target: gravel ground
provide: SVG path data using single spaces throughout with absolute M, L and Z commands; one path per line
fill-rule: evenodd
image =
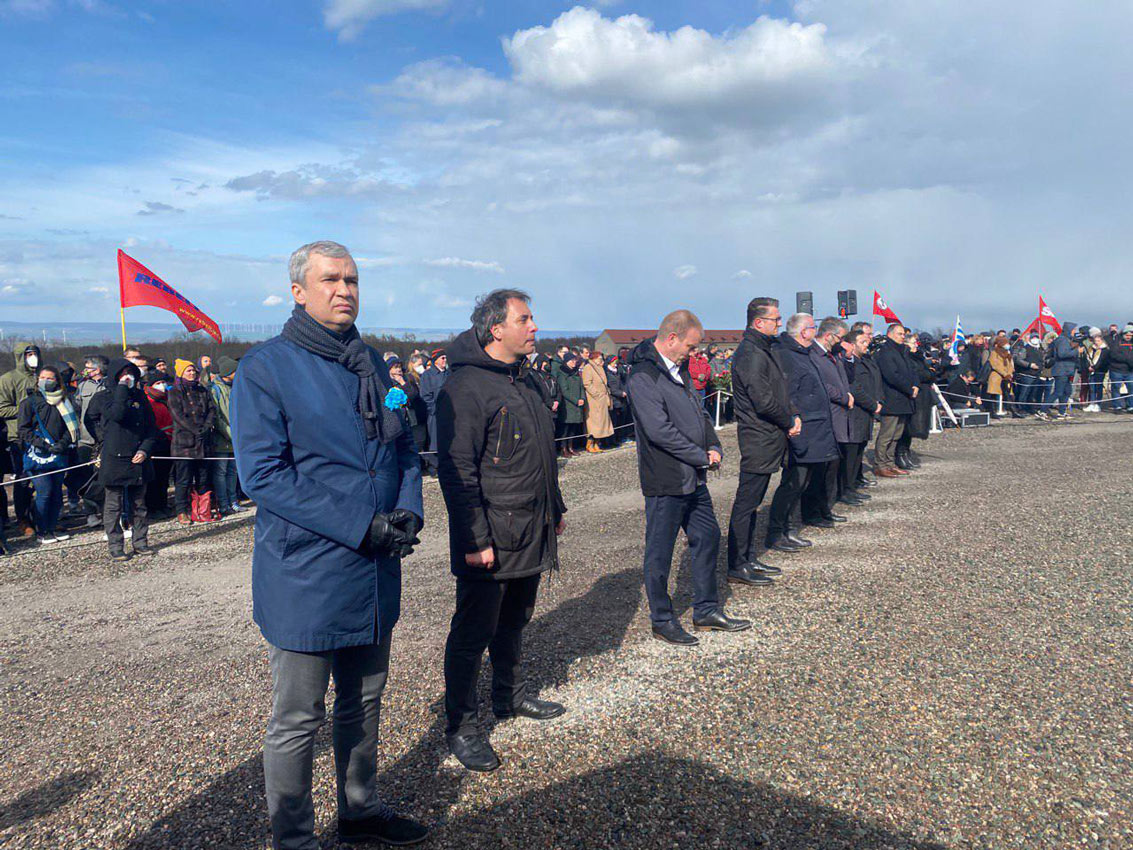
M 491 733 L 505 766 L 492 775 L 467 774 L 446 754 L 438 714 L 442 650 L 453 600 L 439 490 L 427 484 L 428 527 L 421 550 L 405 563 L 403 618 L 397 629 L 383 721 L 381 784 L 390 802 L 437 826 L 428 847 L 690 847 L 885 848 L 1133 847 L 1133 696 L 1133 592 L 1128 553 L 1133 550 L 1133 419 L 1083 415 L 1070 424 L 1011 423 L 945 435 L 920 446 L 925 468 L 905 480 L 885 481 L 843 527 L 814 533 L 815 546 L 803 554 L 768 557 L 786 571 L 773 588 L 727 590 L 729 613 L 754 618 L 756 629 L 736 636 L 711 635 L 690 651 L 651 641 L 639 572 L 644 521 L 632 448 L 570 462 L 561 479 L 570 510 L 562 571 L 546 581 L 527 642 L 528 676 L 544 696 L 567 702 L 571 712 L 557 723 L 501 722 Z M 268 846 L 259 752 L 270 698 L 266 652 L 250 617 L 251 521 L 241 519 L 197 533 L 161 527 L 156 558 L 112 566 L 100 544 L 0 559 L 0 843 L 6 848 L 262 848 Z M 333 773 L 327 733 L 320 735 L 316 772 L 317 824 L 325 846 L 333 847 Z M 723 433 L 729 468 L 710 484 L 723 525 L 732 501 L 737 454 L 732 430 Z M 682 544 L 675 600 L 688 624 L 689 583 Z

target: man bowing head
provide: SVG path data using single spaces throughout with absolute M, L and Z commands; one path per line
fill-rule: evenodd
M 359 270 L 346 248 L 332 241 L 305 244 L 291 255 L 289 269 L 295 307 L 281 334 L 253 348 L 242 360 L 232 389 L 230 414 L 237 467 L 245 491 L 257 502 L 252 576 L 253 616 L 267 642 L 273 683 L 273 705 L 264 745 L 264 775 L 274 848 L 313 850 L 319 846 L 314 834 L 312 764 L 316 732 L 325 720 L 325 694 L 332 674 L 336 688 L 333 737 L 338 789 L 338 836 L 344 842 L 378 840 L 393 844 L 413 844 L 425 838 L 426 827 L 395 814 L 380 798 L 375 782 L 380 698 L 387 678 L 392 630 L 400 613 L 401 559 L 411 552 L 423 523 L 420 462 L 403 409 L 405 395 L 393 387 L 381 356 L 363 342 L 355 325 L 359 307 Z

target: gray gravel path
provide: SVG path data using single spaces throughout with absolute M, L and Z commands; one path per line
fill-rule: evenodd
M 428 847 L 1133 848 L 1133 577 L 1129 564 L 1133 543 L 1133 419 L 1084 415 L 1070 424 L 1006 423 L 982 431 L 952 432 L 921 446 L 926 466 L 912 477 L 874 488 L 875 498 L 836 530 L 815 532 L 816 546 L 801 555 L 768 557 L 786 571 L 774 588 L 729 590 L 728 612 L 755 619 L 757 628 L 737 636 L 710 635 L 696 649 L 679 651 L 651 640 L 639 575 L 644 518 L 633 449 L 572 461 L 562 475 L 570 511 L 563 570 L 545 583 L 527 644 L 529 677 L 544 695 L 567 702 L 571 712 L 557 723 L 504 722 L 491 731 L 505 767 L 487 776 L 467 774 L 445 756 L 436 703 L 442 694 L 441 657 L 453 597 L 439 490 L 428 485 L 425 545 L 405 564 L 404 616 L 397 630 L 383 722 L 382 785 L 391 802 L 438 826 Z M 250 522 L 239 520 L 194 535 L 165 527 L 154 536 L 163 547 L 155 559 L 112 566 L 100 544 L 0 559 L 0 844 L 7 848 L 266 848 L 260 748 L 269 695 L 266 653 L 250 617 Z M 333 847 L 333 775 L 327 735 L 321 735 L 316 777 L 319 830 Z M 732 502 L 737 458 L 733 431 L 723 432 L 730 468 L 711 484 L 722 525 Z M 688 621 L 689 587 L 681 546 L 676 601 Z

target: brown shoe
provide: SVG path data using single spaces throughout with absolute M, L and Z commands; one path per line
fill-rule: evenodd
M 188 514 L 182 513 L 178 515 L 177 520 L 178 523 L 183 526 L 188 526 L 192 524 L 191 518 Z
M 875 476 L 885 478 L 893 478 L 900 477 L 901 473 L 895 468 L 890 467 L 888 468 L 879 468 L 874 471 Z
M 911 475 L 911 471 L 903 469 L 899 467 L 893 467 L 892 471 L 896 473 L 900 476 L 906 476 Z
M 20 526 L 20 532 L 23 538 L 32 538 L 37 534 L 34 525 L 23 521 Z

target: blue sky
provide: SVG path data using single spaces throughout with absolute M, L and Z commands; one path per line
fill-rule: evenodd
M 1107 0 L 1075 8 L 1048 0 L 971 9 L 937 0 L 800 0 L 794 3 L 729 2 L 477 3 L 464 0 L 312 0 L 308 2 L 103 2 L 99 0 L 0 0 L 0 317 L 19 321 L 115 320 L 115 248 L 124 247 L 221 322 L 281 322 L 287 312 L 286 254 L 313 238 L 338 238 L 361 258 L 364 325 L 443 327 L 463 324 L 476 294 L 501 284 L 527 287 L 544 327 L 649 326 L 672 307 L 689 305 L 711 326 L 736 326 L 750 296 L 815 290 L 819 310 L 832 311 L 834 290 L 856 287 L 864 304 L 875 286 L 912 325 L 949 327 L 958 311 L 968 327 L 1028 322 L 1039 290 L 1060 317 L 1095 323 L 1132 318 L 1128 147 L 1131 6 Z M 138 320 L 161 320 L 159 311 L 135 307 Z

